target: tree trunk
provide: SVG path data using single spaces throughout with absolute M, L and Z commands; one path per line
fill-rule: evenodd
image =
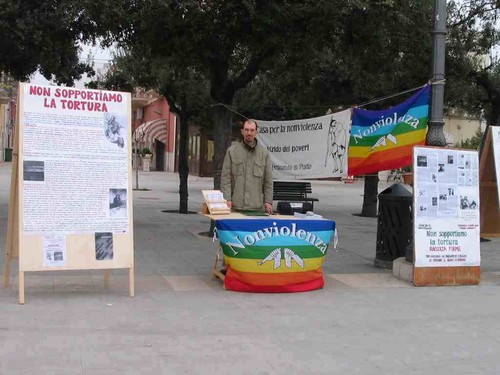
M 188 142 L 189 138 L 188 119 L 187 103 L 185 95 L 183 95 L 180 113 L 179 153 L 179 181 L 180 179 L 179 188 L 179 194 L 180 198 L 179 207 L 179 213 L 188 214 L 188 176 L 189 172 L 188 161 Z
M 364 179 L 364 192 L 363 205 L 362 209 L 361 216 L 366 217 L 377 217 L 378 188 L 378 184 L 379 180 L 378 175 L 366 175 Z
M 213 109 L 214 133 L 214 185 L 214 189 L 219 190 L 221 185 L 221 174 L 224 158 L 226 151 L 231 144 L 232 134 L 232 113 L 223 106 L 215 106 Z

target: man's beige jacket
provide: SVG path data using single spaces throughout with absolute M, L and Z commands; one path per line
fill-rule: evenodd
M 272 204 L 273 192 L 273 183 L 271 162 L 268 151 L 263 147 L 257 144 L 252 149 L 241 142 L 233 145 L 227 150 L 223 164 L 221 180 L 221 190 L 226 200 L 232 201 L 232 208 L 238 210 L 262 210 L 265 202 Z

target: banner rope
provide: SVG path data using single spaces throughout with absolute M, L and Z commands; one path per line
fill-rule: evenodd
M 399 96 L 418 90 L 424 87 L 428 84 L 433 85 L 444 84 L 446 79 L 441 79 L 433 81 L 431 80 L 426 83 L 426 84 L 413 88 L 400 92 L 386 96 L 374 99 L 373 100 L 356 105 L 352 105 L 351 108 L 359 108 L 375 103 L 379 102 Z M 241 117 L 247 120 L 250 119 L 242 114 L 238 112 L 233 108 L 223 103 L 214 102 L 216 103 L 212 104 L 211 103 L 211 107 L 222 106 Z M 283 108 L 327 108 L 329 109 L 333 106 L 328 106 L 286 106 Z M 336 113 L 328 111 L 326 114 Z M 347 108 L 341 109 L 343 110 Z
M 427 83 L 418 87 L 409 89 L 398 93 L 389 95 L 384 97 L 374 99 L 368 102 L 353 106 L 352 108 L 360 108 L 367 105 L 383 101 L 392 98 L 406 94 L 411 92 L 416 91 L 424 87 L 429 84 L 432 85 L 442 84 L 445 82 L 445 78 L 440 80 L 430 81 Z
M 230 111 L 242 117 L 247 120 L 249 120 L 249 118 L 238 112 L 231 107 L 225 104 L 221 103 L 214 103 L 216 104 L 212 104 L 211 107 L 222 106 L 229 110 Z

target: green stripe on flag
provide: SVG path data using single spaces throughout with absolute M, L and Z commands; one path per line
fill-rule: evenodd
M 286 248 L 291 250 L 302 258 L 316 258 L 324 256 L 327 252 L 324 254 L 316 247 L 312 245 L 296 246 L 246 246 L 245 249 L 237 248 L 233 247 L 231 248 L 225 244 L 221 244 L 223 251 L 224 255 L 234 258 L 249 259 L 262 259 L 269 255 L 270 252 L 278 248 L 282 250 Z

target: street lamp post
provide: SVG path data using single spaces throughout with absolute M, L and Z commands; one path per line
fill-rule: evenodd
M 446 0 L 435 0 L 434 7 L 433 53 L 432 89 L 430 115 L 428 124 L 427 143 L 429 145 L 442 147 L 446 146 L 446 141 L 443 129 L 444 125 L 443 112 L 444 93 L 445 81 L 445 55 L 446 33 Z

